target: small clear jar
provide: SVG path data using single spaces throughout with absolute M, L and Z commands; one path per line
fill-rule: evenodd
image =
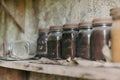
M 62 26 L 51 26 L 50 29 L 48 36 L 47 47 L 47 57 L 50 59 L 61 59 L 61 45 L 62 31 Z
M 15 60 L 27 59 L 34 58 L 36 54 L 36 44 L 33 42 L 22 40 L 18 40 L 10 42 L 5 42 L 4 47 L 4 51 L 3 55 L 4 53 L 3 57 L 17 59 Z
M 90 59 L 90 39 L 92 27 L 92 22 L 81 22 L 79 25 L 79 29 L 78 36 L 76 42 L 76 49 L 77 53 L 76 51 L 76 57 L 80 57 L 84 59 Z
M 111 30 L 112 20 L 110 19 L 94 19 L 93 22 L 93 29 L 91 34 L 90 45 L 91 59 L 94 60 L 101 60 L 105 61 L 105 55 L 104 57 L 105 53 L 103 53 L 103 50 L 104 46 L 108 46 L 108 48 L 110 48 L 111 36 Z
M 78 31 L 78 24 L 67 24 L 63 26 L 63 30 L 62 39 L 62 43 L 61 41 L 62 45 L 62 59 L 66 59 L 70 57 L 73 59 L 75 57 L 76 53 L 76 39 Z
M 47 42 L 49 29 L 39 29 L 39 35 L 37 41 L 37 57 L 47 57 Z
M 112 8 L 110 11 L 110 15 L 112 16 L 113 22 L 111 31 L 112 39 L 112 44 L 111 48 L 112 54 L 112 62 L 120 62 L 120 8 Z

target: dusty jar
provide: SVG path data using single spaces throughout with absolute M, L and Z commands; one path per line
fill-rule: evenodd
M 50 29 L 48 36 L 47 47 L 47 57 L 51 59 L 61 59 L 61 45 L 62 31 L 62 26 L 51 26 Z
M 40 27 L 39 31 L 38 35 L 39 34 L 37 41 L 37 56 L 40 57 L 46 57 L 47 55 L 47 41 L 49 29 L 45 28 L 47 29 L 41 29 Z
M 90 59 L 90 39 L 92 27 L 92 22 L 81 22 L 79 25 L 79 29 L 78 36 L 76 41 L 77 43 L 76 44 L 76 49 L 77 47 L 76 51 L 77 49 L 76 57 L 80 57 L 86 59 Z
M 67 24 L 63 26 L 63 30 L 62 39 L 62 59 L 66 59 L 70 57 L 73 58 L 75 57 L 76 53 L 76 39 L 78 31 L 78 24 Z
M 8 42 L 7 41 L 5 45 L 4 43 L 4 53 L 5 51 L 4 55 L 5 53 L 4 57 L 6 57 L 20 60 L 21 59 L 27 59 L 34 58 L 36 54 L 36 42 L 35 44 L 36 40 L 35 42 L 22 40 L 15 40 L 17 41 Z
M 112 50 L 112 61 L 115 62 L 120 62 L 120 8 L 114 8 L 110 10 L 110 15 L 112 16 L 113 22 L 111 34 L 112 36 L 112 48 L 111 46 Z
M 93 22 L 93 29 L 91 35 L 90 43 L 90 47 L 91 59 L 94 60 L 104 60 L 105 62 L 105 55 L 107 55 L 103 52 L 104 46 L 108 46 L 108 49 L 110 47 L 110 43 L 111 37 L 110 32 L 112 21 L 111 19 L 94 19 Z

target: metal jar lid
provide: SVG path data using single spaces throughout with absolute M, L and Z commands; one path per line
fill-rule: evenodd
M 92 22 L 88 21 L 90 22 L 80 22 L 79 24 L 79 28 L 91 28 L 92 26 Z
M 106 24 L 112 24 L 112 19 L 110 18 L 97 18 L 99 19 L 94 19 L 92 22 L 93 26 L 97 25 Z
M 64 28 L 61 26 L 50 26 L 50 31 L 57 30 L 62 30 Z
M 65 24 L 64 26 L 63 24 L 63 29 L 72 28 L 78 28 L 78 24 Z
M 118 8 L 114 8 L 110 9 L 110 15 L 114 18 L 112 19 L 119 18 L 120 18 L 120 7 L 116 7 Z

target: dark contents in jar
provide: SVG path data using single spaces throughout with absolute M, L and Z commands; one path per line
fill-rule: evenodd
M 80 32 L 78 35 L 76 42 L 77 49 L 76 47 L 77 51 L 76 49 L 77 53 L 76 51 L 76 57 L 81 57 L 85 59 L 90 59 L 90 33 L 86 32 Z
M 91 40 L 90 45 L 91 56 L 92 54 L 91 59 L 94 60 L 105 60 L 102 50 L 104 45 L 107 44 L 108 45 L 111 38 L 110 34 L 110 30 L 94 30 L 91 35 L 91 39 L 90 42 Z
M 47 33 L 43 32 L 40 32 L 39 35 L 39 37 L 37 41 L 37 56 L 42 57 L 46 57 L 47 53 Z
M 76 45 L 75 47 L 76 42 L 75 35 L 74 33 L 64 33 L 62 36 L 62 58 L 65 59 L 70 58 L 68 57 L 74 58 L 76 53 L 76 49 L 75 51 L 76 47 L 75 49 Z
M 61 59 L 61 44 L 62 30 L 62 26 L 52 26 L 51 25 L 50 30 L 47 43 L 47 57 L 50 59 Z
M 60 59 L 61 53 L 61 45 L 60 44 L 61 40 L 53 39 L 49 40 L 48 39 L 47 45 L 48 43 L 48 50 L 47 57 L 51 59 Z

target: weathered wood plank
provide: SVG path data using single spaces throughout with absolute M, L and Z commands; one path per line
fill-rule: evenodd
M 25 6 L 26 8 L 25 4 L 26 6 L 25 0 L 16 0 L 15 5 L 16 5 L 15 16 L 17 23 L 18 21 L 21 26 L 23 30 L 25 27 Z
M 44 74 L 32 72 L 23 71 L 12 69 L 0 67 L 0 80 L 85 80 L 83 79 L 79 78 L 81 79 L 76 78 L 61 76 L 54 75 Z
M 111 68 L 95 67 L 87 67 L 73 66 L 69 66 L 53 65 L 43 64 L 29 63 L 29 61 L 0 61 L 0 66 L 3 67 L 15 69 L 22 70 L 30 71 L 40 73 L 42 73 L 56 75 L 66 76 L 80 78 L 93 79 L 97 79 L 112 80 L 119 80 L 120 76 L 120 69 L 118 68 Z
M 5 32 L 6 30 L 6 36 L 5 37 L 7 41 L 12 41 L 16 40 L 19 36 L 18 37 L 19 32 L 18 28 L 17 28 L 15 23 L 11 17 L 5 12 L 6 16 L 5 14 L 5 24 L 4 24 L 6 28 Z M 14 0 L 9 0 L 5 1 L 5 2 L 9 10 L 12 15 L 16 15 L 15 14 L 16 9 Z M 11 37 L 11 35 L 12 35 L 12 36 Z
M 4 1 L 5 0 L 3 0 L 1 4 L 2 4 L 3 9 L 10 17 L 15 23 L 17 26 L 15 26 L 19 28 L 18 29 L 22 32 L 24 32 L 24 30 L 19 23 L 15 18 L 10 12 Z
M 27 80 L 26 72 L 24 71 L 17 70 L 4 68 L 0 67 L 0 80 Z
M 2 6 L 0 4 L 0 55 L 3 55 L 1 53 L 3 52 L 2 48 L 4 37 L 6 32 L 6 28 L 4 24 L 5 24 L 5 12 L 3 10 Z M 1 3 L 1 0 L 0 1 Z
M 31 72 L 30 76 L 30 80 L 84 80 L 80 78 L 75 78 L 62 76 L 55 75 L 43 74 L 39 73 Z
M 25 35 L 26 33 L 28 37 L 29 36 L 32 34 L 36 33 L 36 28 L 37 28 L 36 24 L 35 20 L 36 22 L 35 17 L 34 10 L 32 0 L 24 0 L 26 1 L 25 4 L 26 2 L 25 15 Z
M 33 13 L 35 20 L 35 33 L 38 33 L 38 29 L 39 25 L 38 27 L 39 23 L 39 17 L 38 17 L 40 13 L 39 12 L 39 6 L 37 6 L 41 4 L 39 4 L 40 0 L 32 0 L 32 2 L 34 13 Z

